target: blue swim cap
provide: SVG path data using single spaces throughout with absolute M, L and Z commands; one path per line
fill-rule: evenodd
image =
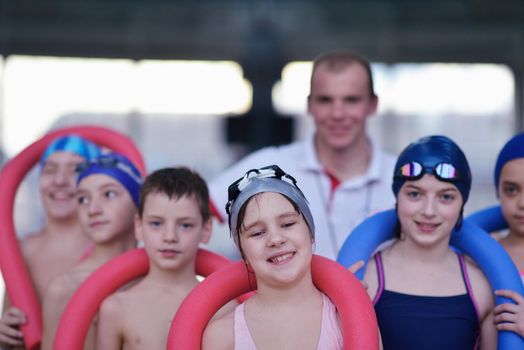
M 108 175 L 116 180 L 126 188 L 137 208 L 139 207 L 139 193 L 142 182 L 142 175 L 132 162 L 122 155 L 117 153 L 102 154 L 97 158 L 83 162 L 77 166 L 78 175 L 77 180 L 77 185 L 85 178 L 91 175 L 98 174 Z
M 396 197 L 403 184 L 410 179 L 407 175 L 413 176 L 419 178 L 426 174 L 431 174 L 436 176 L 439 180 L 451 183 L 456 186 L 462 196 L 464 205 L 468 199 L 472 180 L 470 168 L 467 160 L 464 154 L 457 144 L 448 137 L 439 135 L 435 135 L 421 138 L 407 146 L 398 157 L 394 170 L 392 189 Z
M 519 158 L 524 158 L 524 133 L 520 133 L 511 138 L 504 146 L 500 152 L 497 159 L 494 171 L 494 178 L 495 188 L 498 198 L 498 186 L 499 184 L 501 171 L 505 164 L 510 161 Z
M 75 135 L 65 135 L 67 136 L 62 136 L 55 139 L 50 143 L 43 153 L 40 160 L 41 167 L 49 157 L 56 152 L 64 151 L 73 153 L 78 155 L 88 160 L 98 157 L 100 154 L 100 148 L 93 143 L 79 136 Z

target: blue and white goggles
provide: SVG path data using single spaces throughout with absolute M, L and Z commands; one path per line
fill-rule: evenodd
M 452 164 L 443 162 L 439 163 L 434 166 L 426 167 L 419 163 L 420 162 L 412 161 L 405 164 L 400 167 L 395 175 L 395 179 L 417 180 L 421 178 L 426 174 L 430 174 L 435 176 L 438 179 L 442 181 L 450 182 L 463 180 L 463 178 L 458 170 Z

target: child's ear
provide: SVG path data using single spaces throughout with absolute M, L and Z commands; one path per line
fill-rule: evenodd
M 138 213 L 136 213 L 134 217 L 134 227 L 135 237 L 137 241 L 142 241 L 143 239 L 142 221 Z
M 210 218 L 205 222 L 204 222 L 202 235 L 201 242 L 202 243 L 207 244 L 209 241 L 211 237 L 213 223 L 211 218 Z

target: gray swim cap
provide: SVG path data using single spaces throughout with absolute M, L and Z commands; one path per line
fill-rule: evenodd
M 315 231 L 314 221 L 309 207 L 309 203 L 302 192 L 296 184 L 296 180 L 292 176 L 287 174 L 275 165 L 250 170 L 242 177 L 229 186 L 228 193 L 228 202 L 226 205 L 226 211 L 229 215 L 228 221 L 231 233 L 237 247 L 239 248 L 237 224 L 239 211 L 250 198 L 259 193 L 266 192 L 275 192 L 284 195 L 298 206 L 300 212 L 304 217 L 309 228 L 312 239 L 314 239 Z

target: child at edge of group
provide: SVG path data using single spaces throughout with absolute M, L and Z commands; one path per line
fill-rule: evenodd
M 284 173 L 277 165 L 251 170 L 229 187 L 228 203 L 226 207 L 231 234 L 245 263 L 249 275 L 256 277 L 257 291 L 248 300 L 236 307 L 234 311 L 209 323 L 204 333 L 201 349 L 334 349 L 342 349 L 342 335 L 337 310 L 328 297 L 316 288 L 312 281 L 311 268 L 315 230 L 313 219 L 308 203 L 293 177 Z
M 496 192 L 499 199 L 503 215 L 509 227 L 508 234 L 499 241 L 511 257 L 521 276 L 524 272 L 524 133 L 520 133 L 511 138 L 504 146 L 498 155 L 494 171 L 494 179 Z M 512 299 L 516 304 L 506 303 L 496 306 L 494 321 L 498 330 L 505 331 L 513 331 L 524 337 L 524 297 L 517 292 L 508 290 L 498 290 L 494 294 Z
M 54 138 L 44 151 L 39 161 L 39 191 L 45 215 L 45 224 L 38 232 L 29 235 L 20 241 L 20 248 L 33 285 L 40 301 L 49 283 L 56 277 L 64 273 L 72 266 L 78 263 L 85 254 L 90 242 L 83 232 L 77 216 L 75 173 L 75 167 L 83 161 L 93 159 L 99 156 L 100 152 L 99 147 L 87 140 L 77 135 L 65 135 Z M 4 301 L 4 311 L 0 324 L 0 349 L 23 346 L 23 335 L 19 328 L 26 322 L 26 314 L 21 310 L 11 305 L 7 297 Z
M 52 281 L 44 295 L 43 306 L 43 327 L 42 350 L 47 350 L 51 349 L 60 318 L 70 298 L 82 282 L 95 270 L 114 257 L 137 246 L 134 234 L 133 219 L 138 207 L 139 192 L 142 180 L 140 173 L 133 163 L 123 156 L 115 153 L 110 153 L 80 164 L 77 168 L 78 173 L 76 198 L 78 202 L 78 215 L 84 232 L 90 239 L 93 245 L 92 253 L 83 261 Z M 93 324 L 85 341 L 85 349 L 94 349 L 94 329 Z
M 480 349 L 496 349 L 497 335 L 493 322 L 494 298 L 487 280 L 481 270 L 468 258 L 450 249 L 449 244 L 451 234 L 454 228 L 459 228 L 462 222 L 463 211 L 471 186 L 471 172 L 465 155 L 455 142 L 444 136 L 428 136 L 408 145 L 399 156 L 395 166 L 392 188 L 397 200 L 397 211 L 399 220 L 396 240 L 373 257 L 368 264 L 364 278 L 375 307 L 384 349 L 439 349 L 475 349 L 480 345 Z
M 207 184 L 199 174 L 185 167 L 160 169 L 147 176 L 141 189 L 139 210 L 135 218 L 135 232 L 137 240 L 142 240 L 150 262 L 150 267 L 146 276 L 131 288 L 114 294 L 104 301 L 100 310 L 97 328 L 96 350 L 125 349 L 162 349 L 166 347 L 170 324 L 181 302 L 198 283 L 195 270 L 196 256 L 200 243 L 208 243 L 212 228 L 209 206 L 209 196 Z M 232 309 L 236 303 L 226 304 L 219 313 Z

